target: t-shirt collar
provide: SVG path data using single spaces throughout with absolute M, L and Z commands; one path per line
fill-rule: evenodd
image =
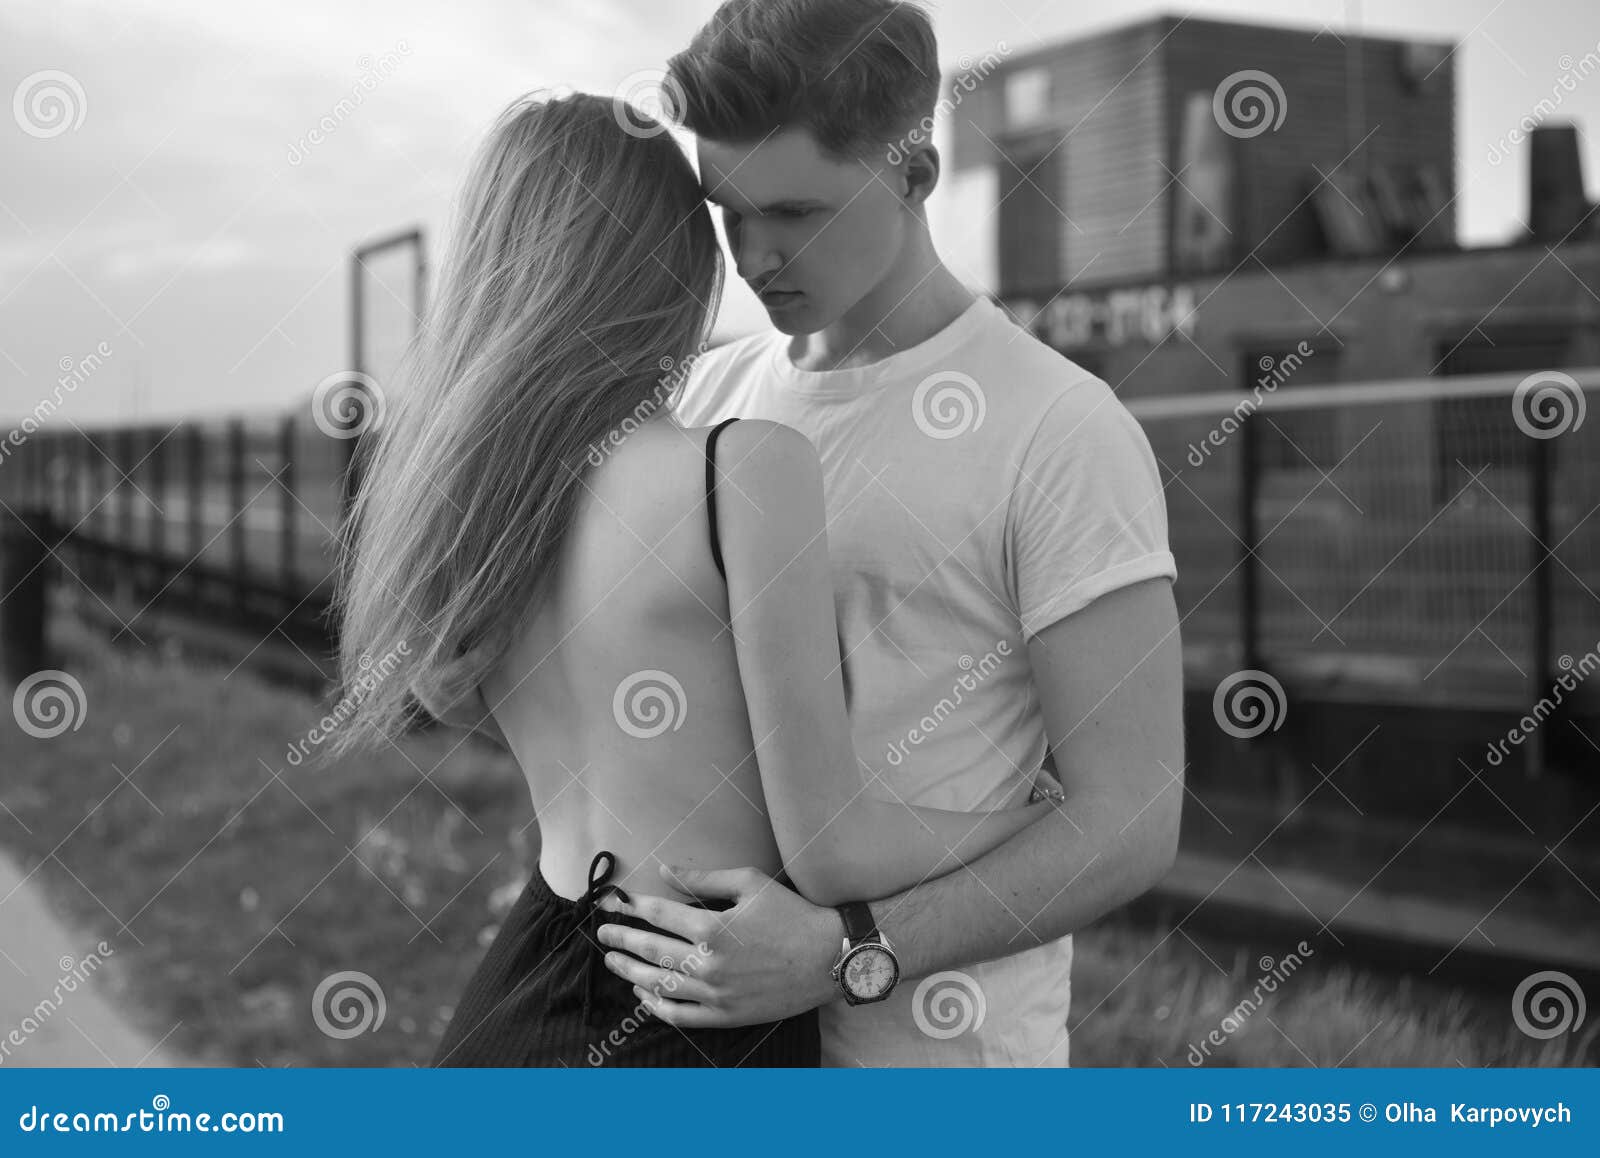
M 893 380 L 902 380 L 947 357 L 972 337 L 997 308 L 991 300 L 980 294 L 971 305 L 944 327 L 920 343 L 863 366 L 829 370 L 806 370 L 796 367 L 788 356 L 789 336 L 775 331 L 769 338 L 769 366 L 776 382 L 786 389 L 812 397 L 843 398 L 859 396 Z

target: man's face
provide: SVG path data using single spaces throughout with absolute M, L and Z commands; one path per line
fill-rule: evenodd
M 777 330 L 789 334 L 814 334 L 837 320 L 884 280 L 900 252 L 905 230 L 904 204 L 897 192 L 898 173 L 880 157 L 840 162 L 823 153 L 808 128 L 788 128 L 755 143 L 732 143 L 698 139 L 700 175 L 709 200 L 719 207 L 738 274 L 760 298 Z

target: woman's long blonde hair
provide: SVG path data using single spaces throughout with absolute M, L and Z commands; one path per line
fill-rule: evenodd
M 340 534 L 332 609 L 339 635 L 339 670 L 345 693 L 330 756 L 398 736 L 416 717 L 417 702 L 438 715 L 470 696 L 527 623 L 573 519 L 582 476 L 612 432 L 663 404 L 664 371 L 683 366 L 702 348 L 721 287 L 721 254 L 699 182 L 678 144 L 657 124 L 609 98 L 585 94 L 549 98 L 533 92 L 503 111 L 476 155 L 459 201 L 438 292 L 402 369 L 401 388 L 379 427 L 362 439 L 360 486 Z

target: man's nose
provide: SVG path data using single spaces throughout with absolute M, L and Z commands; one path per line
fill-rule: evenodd
M 748 220 L 741 223 L 732 245 L 737 275 L 747 282 L 759 282 L 770 277 L 783 267 L 782 254 L 766 239 L 761 228 Z

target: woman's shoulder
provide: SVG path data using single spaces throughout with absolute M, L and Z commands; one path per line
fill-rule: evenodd
M 719 470 L 725 475 L 739 474 L 760 481 L 776 473 L 785 478 L 820 470 L 820 460 L 816 449 L 807 436 L 795 428 L 773 420 L 754 418 L 742 418 L 727 424 L 719 436 L 715 451 Z M 712 428 L 704 428 L 708 438 Z
M 783 423 L 761 419 L 742 419 L 726 425 L 715 448 L 718 485 L 717 496 L 736 549 L 766 550 L 797 536 L 802 544 L 817 533 L 824 519 L 823 478 L 820 457 L 810 440 L 800 431 Z
M 765 419 L 740 419 L 731 422 L 697 426 L 650 422 L 622 440 L 590 477 L 590 488 L 608 504 L 655 506 L 666 500 L 688 505 L 703 500 L 705 458 L 715 457 L 718 497 L 742 498 L 762 509 L 797 491 L 804 493 L 809 486 L 820 486 L 821 466 L 815 447 L 805 435 L 791 426 Z

